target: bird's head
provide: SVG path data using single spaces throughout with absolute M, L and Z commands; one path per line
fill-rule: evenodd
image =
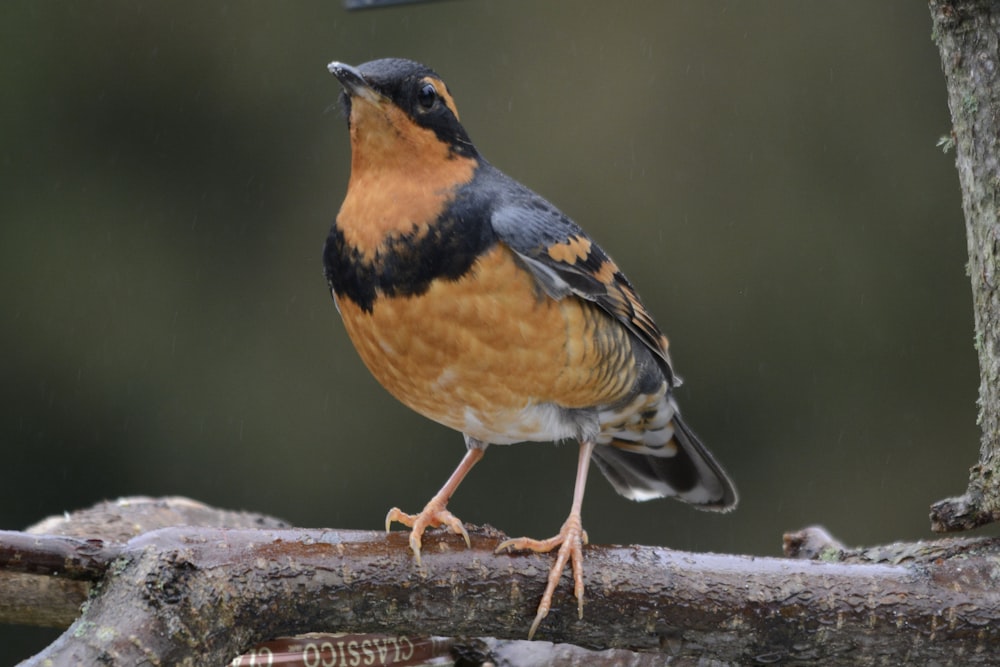
M 425 150 L 431 142 L 444 145 L 452 156 L 475 157 L 477 152 L 459 121 L 459 115 L 453 99 L 442 79 L 430 68 L 411 60 L 390 58 L 371 61 L 355 67 L 335 61 L 328 65 L 329 71 L 338 79 L 344 90 L 341 100 L 349 124 L 355 155 L 362 145 L 366 154 L 405 153 L 412 149 Z

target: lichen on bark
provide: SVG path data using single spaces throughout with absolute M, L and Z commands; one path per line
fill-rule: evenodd
M 971 468 L 969 487 L 963 496 L 940 501 L 931 508 L 932 527 L 939 532 L 969 529 L 1000 519 L 1000 352 L 1000 294 L 997 289 L 1000 278 L 997 271 L 1000 237 L 997 205 L 1000 192 L 1000 15 L 1000 4 L 986 0 L 951 1 L 931 0 L 929 5 L 933 22 L 932 37 L 939 49 L 947 86 L 949 108 L 952 119 L 952 133 L 966 225 L 974 312 L 975 342 L 981 373 L 978 421 L 982 431 L 979 463 Z

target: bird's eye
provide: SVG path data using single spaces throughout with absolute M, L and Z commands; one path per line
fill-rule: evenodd
M 421 108 L 425 110 L 428 110 L 432 108 L 437 99 L 437 92 L 434 86 L 428 83 L 422 86 L 418 92 L 417 101 Z

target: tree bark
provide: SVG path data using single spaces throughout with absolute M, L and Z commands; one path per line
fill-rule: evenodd
M 797 664 L 852 665 L 880 664 L 889 657 L 909 662 L 989 664 L 1000 639 L 1000 593 L 992 584 L 1000 574 L 1000 539 L 954 540 L 849 552 L 814 530 L 787 538 L 790 547 L 826 561 L 685 553 L 650 547 L 589 546 L 586 550 L 587 601 L 583 620 L 577 618 L 568 579 L 557 593 L 555 607 L 540 629 L 539 637 L 576 646 L 523 642 L 551 563 L 550 555 L 492 553 L 504 535 L 486 527 L 471 531 L 471 550 L 457 536 L 435 532 L 426 539 L 424 565 L 416 568 L 405 533 L 286 529 L 228 529 L 185 526 L 157 529 L 122 542 L 0 532 L 0 570 L 96 581 L 96 588 L 82 614 L 56 642 L 23 665 L 225 664 L 254 645 L 280 636 L 319 631 L 422 636 L 481 637 L 477 640 L 454 640 L 449 650 L 504 664 L 648 664 L 646 653 L 680 662 L 713 659 L 729 665 L 773 661 Z M 616 654 L 592 653 L 583 649 L 620 649 Z
M 968 489 L 963 496 L 943 500 L 931 507 L 931 527 L 938 532 L 965 530 L 1000 519 L 1000 294 L 997 289 L 1000 278 L 1000 227 L 998 223 L 997 206 L 1000 193 L 1000 25 L 1000 4 L 990 0 L 930 0 L 929 5 L 933 22 L 932 36 L 939 49 L 947 86 L 949 106 L 953 124 L 952 131 L 967 231 L 969 259 L 968 270 L 971 279 L 975 320 L 975 345 L 978 353 L 981 376 L 978 419 L 982 430 L 980 462 L 971 469 Z

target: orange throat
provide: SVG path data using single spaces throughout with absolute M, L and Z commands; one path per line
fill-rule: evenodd
M 370 260 L 380 245 L 388 236 L 411 233 L 436 220 L 446 209 L 457 189 L 472 180 L 478 164 L 476 159 L 456 155 L 430 130 L 417 125 L 395 106 L 360 101 L 352 107 L 351 122 L 352 165 L 347 194 L 336 219 L 347 243 Z

